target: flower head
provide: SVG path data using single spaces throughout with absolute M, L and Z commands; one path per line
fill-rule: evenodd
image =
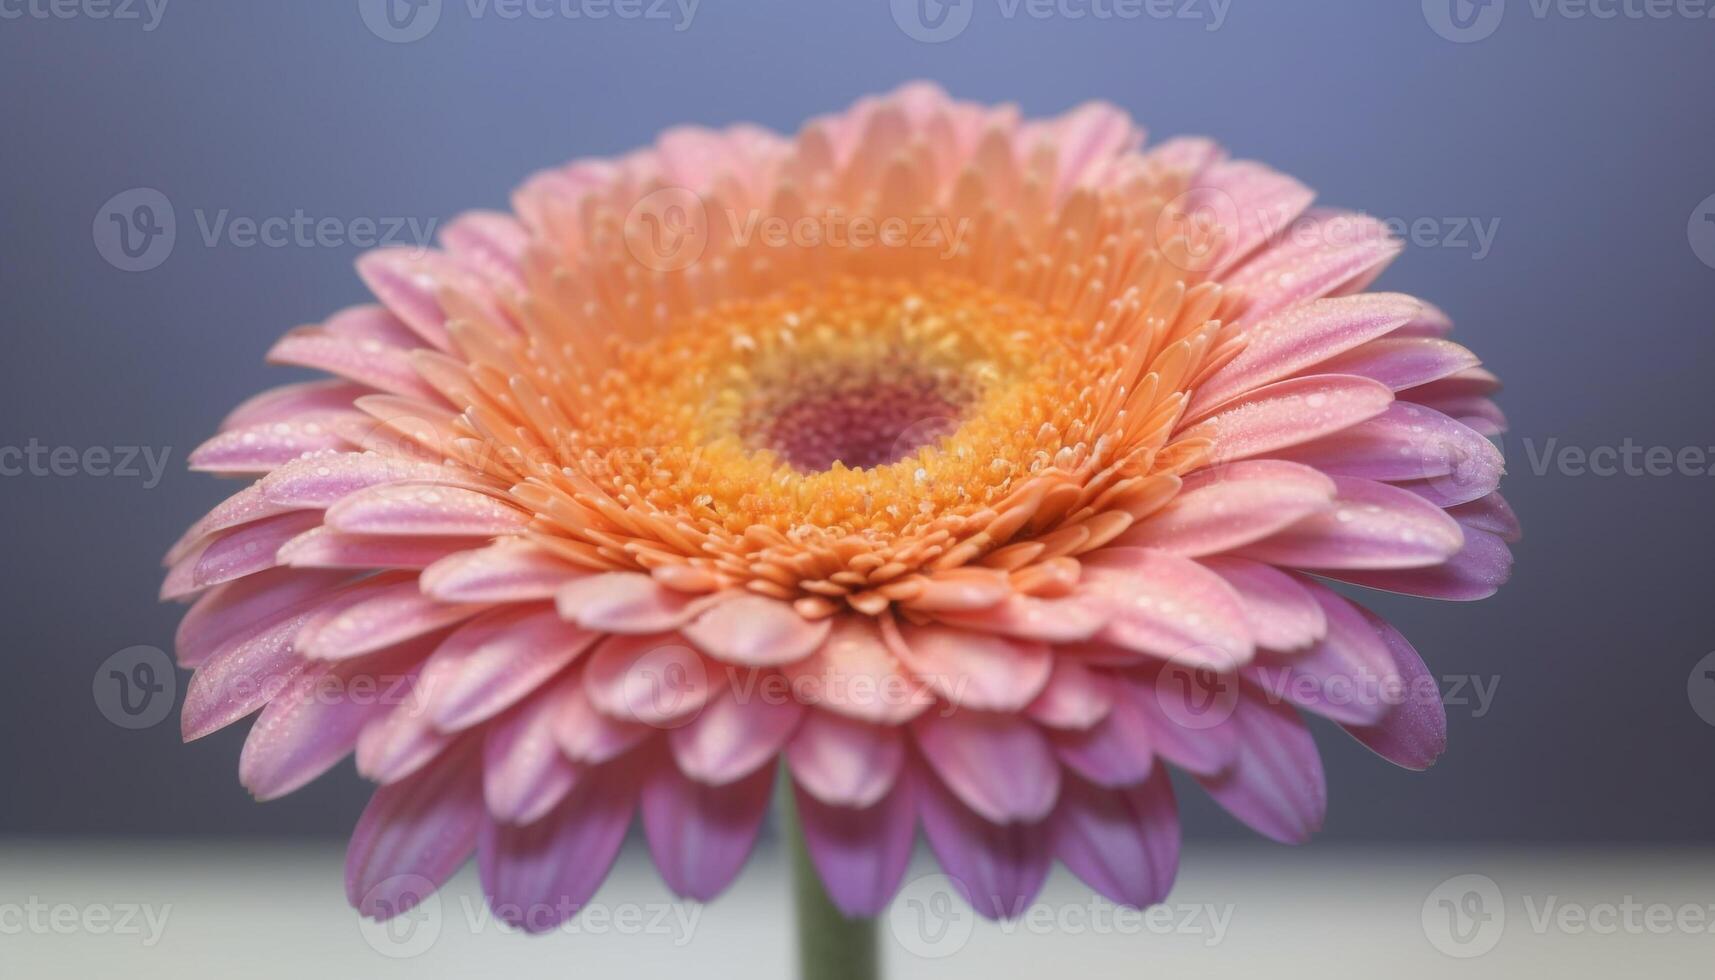
M 1421 769 L 1442 751 L 1446 721 L 1422 661 L 1398 633 L 1325 582 L 1456 600 L 1486 597 L 1506 578 L 1518 525 L 1497 493 L 1495 382 L 1430 305 L 1365 289 L 1399 248 L 1373 220 L 1311 208 L 1302 184 L 1194 139 L 1149 148 L 1124 113 L 1096 104 L 1041 122 L 915 85 L 808 124 L 791 139 L 751 127 L 670 130 L 653 148 L 540 174 L 517 193 L 515 215 L 472 213 L 447 228 L 441 251 L 366 254 L 358 269 L 378 300 L 286 335 L 270 356 L 334 376 L 273 390 L 241 406 L 192 460 L 199 469 L 256 478 L 191 529 L 171 552 L 164 594 L 195 601 L 177 637 L 180 662 L 194 669 L 182 724 L 193 739 L 257 712 L 239 774 L 260 799 L 291 792 L 355 751 L 359 771 L 380 785 L 349 846 L 348 894 L 366 915 L 399 913 L 476 853 L 485 890 L 501 915 L 528 929 L 550 928 L 594 894 L 638 810 L 655 863 L 676 893 L 704 900 L 723 890 L 747 859 L 784 758 L 812 859 L 842 910 L 874 915 L 897 889 L 918 830 L 974 907 L 992 917 L 1023 908 L 1056 858 L 1107 897 L 1138 906 L 1161 900 L 1176 872 L 1180 828 L 1166 767 L 1189 771 L 1226 810 L 1271 839 L 1303 841 L 1324 818 L 1323 770 L 1300 711 L 1327 716 L 1394 763 Z

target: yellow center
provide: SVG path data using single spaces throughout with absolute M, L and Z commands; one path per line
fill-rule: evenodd
M 1088 328 L 964 281 L 933 279 L 924 282 L 844 280 L 820 287 L 797 286 L 767 299 L 723 304 L 696 315 L 655 342 L 621 352 L 577 424 L 580 446 L 568 461 L 613 495 L 736 534 L 759 524 L 786 533 L 807 531 L 890 536 L 1000 502 L 1020 481 L 1089 448 L 1082 443 L 1096 409 L 1091 385 L 1112 359 L 1082 343 Z

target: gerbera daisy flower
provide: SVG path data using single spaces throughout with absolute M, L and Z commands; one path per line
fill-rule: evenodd
M 172 547 L 164 595 L 193 602 L 176 640 L 190 679 L 182 731 L 194 740 L 259 711 L 240 758 L 240 779 L 261 800 L 292 792 L 355 751 L 358 772 L 379 785 L 350 842 L 346 889 L 364 915 L 396 915 L 476 855 L 483 887 L 500 916 L 528 930 L 550 929 L 593 895 L 637 814 L 657 868 L 676 894 L 706 901 L 729 885 L 753 847 L 784 761 L 808 853 L 834 905 L 854 918 L 878 913 L 897 890 L 919 832 L 978 913 L 1004 917 L 1024 909 L 1056 859 L 1112 901 L 1143 907 L 1164 898 L 1176 873 L 1180 831 L 1168 767 L 1186 771 L 1225 809 L 1269 839 L 1303 842 L 1324 820 L 1324 776 L 1303 712 L 1328 717 L 1392 763 L 1422 769 L 1442 752 L 1446 721 L 1425 666 L 1404 638 L 1330 582 L 1450 600 L 1486 597 L 1506 578 L 1518 526 L 1498 493 L 1496 384 L 1432 305 L 1365 288 L 1400 249 L 1374 220 L 1314 209 L 1302 183 L 1192 138 L 1151 147 L 1123 112 L 1097 103 L 1042 121 L 914 84 L 783 136 L 754 127 L 669 130 L 653 148 L 540 173 L 516 194 L 514 214 L 471 213 L 445 228 L 440 251 L 376 250 L 357 263 L 376 300 L 285 335 L 270 358 L 334 376 L 276 389 L 240 406 L 192 459 L 196 469 L 253 479 Z

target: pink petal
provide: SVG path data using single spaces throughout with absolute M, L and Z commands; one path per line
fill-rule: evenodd
M 418 696 L 385 716 L 370 723 L 359 736 L 356 747 L 357 771 L 366 778 L 381 784 L 393 783 L 409 777 L 437 758 L 458 739 L 456 734 L 443 732 L 435 728 L 429 716 L 426 696 Z
M 1321 606 L 1299 581 L 1270 565 L 1238 558 L 1219 556 L 1202 560 L 1202 565 L 1221 576 L 1240 598 L 1244 619 L 1260 647 L 1280 651 L 1300 650 L 1320 640 L 1326 632 L 1327 622 Z
M 330 507 L 326 514 L 327 523 L 338 530 L 360 534 L 434 536 L 492 536 L 516 531 L 528 522 L 528 515 L 488 494 L 444 485 L 399 484 L 375 487 L 352 494 Z
M 1388 699 L 1397 689 L 1400 679 L 1390 652 L 1356 606 L 1322 586 L 1313 584 L 1308 587 L 1327 618 L 1326 636 L 1308 651 L 1294 655 L 1283 664 L 1259 663 L 1247 668 L 1247 677 L 1276 701 L 1283 700 L 1343 724 L 1362 725 L 1377 723 L 1392 708 Z
M 944 623 L 973 631 L 992 633 L 1027 641 L 1037 641 L 1053 644 L 1076 642 L 1091 639 L 1107 624 L 1109 617 L 1103 604 L 1084 595 L 1075 594 L 1058 598 L 1044 598 L 1015 594 L 993 608 L 971 612 L 939 614 L 937 618 Z
M 949 704 L 984 711 L 1018 711 L 1031 702 L 1046 684 L 1053 662 L 1048 645 L 935 624 L 915 625 L 907 623 L 898 626 L 898 640 L 889 646 L 911 673 Z M 883 637 L 887 639 L 889 626 L 883 626 Z
M 345 659 L 361 656 L 457 624 L 479 611 L 477 606 L 441 604 L 421 594 L 414 579 L 386 577 L 364 581 L 323 606 L 305 625 L 295 641 L 300 654 L 311 659 Z
M 1193 417 L 1200 416 L 1229 399 L 1287 377 L 1376 338 L 1384 336 L 1410 321 L 1422 304 L 1398 294 L 1368 294 L 1312 301 L 1286 310 L 1248 328 L 1245 350 L 1198 387 L 1187 412 Z
M 1478 365 L 1479 360 L 1469 349 L 1450 341 L 1426 337 L 1391 336 L 1376 339 L 1318 365 L 1319 372 L 1361 376 L 1381 382 L 1396 392 L 1437 381 Z
M 1055 855 L 1085 883 L 1116 903 L 1140 909 L 1162 902 L 1171 890 L 1179 865 L 1180 823 L 1171 784 L 1166 772 L 1159 772 L 1143 784 L 1123 789 L 1104 789 L 1076 779 L 1068 780 L 1048 826 Z
M 912 779 L 902 779 L 885 797 L 864 809 L 826 804 L 800 784 L 795 791 L 798 818 L 807 851 L 833 904 L 850 918 L 874 917 L 888 908 L 910 863 L 916 833 L 917 795 Z
M 1457 487 L 1481 484 L 1476 497 L 1493 490 L 1505 466 L 1499 452 L 1488 440 L 1461 423 L 1432 410 L 1406 402 L 1394 402 L 1383 414 L 1335 434 L 1282 451 L 1285 457 L 1319 469 L 1331 475 L 1386 481 L 1426 480 Z
M 912 724 L 916 742 L 935 772 L 967 805 L 988 820 L 1001 823 L 1039 821 L 1052 809 L 1059 785 L 1059 768 L 1045 736 L 1035 725 L 1016 716 L 962 710 L 949 715 L 934 713 L 923 715 Z
M 421 587 L 426 594 L 448 602 L 505 603 L 553 600 L 559 589 L 585 573 L 536 546 L 513 539 L 503 539 L 483 548 L 467 550 L 448 556 L 426 569 L 420 577 Z
M 371 487 L 408 481 L 419 484 L 441 482 L 470 489 L 480 486 L 461 472 L 435 463 L 388 457 L 372 453 L 330 453 L 319 454 L 289 463 L 272 472 L 257 484 L 261 497 L 271 504 L 291 509 L 326 509 L 346 497 Z
M 188 460 L 191 468 L 196 471 L 232 475 L 261 474 L 311 453 L 349 448 L 349 443 L 338 433 L 338 422 L 361 417 L 356 411 L 314 412 L 226 430 L 209 439 L 192 451 Z
M 478 842 L 478 861 L 482 886 L 496 915 L 512 926 L 533 934 L 549 931 L 577 913 L 596 892 L 617 858 L 636 807 L 636 776 L 623 766 L 607 766 L 587 772 L 579 785 L 542 819 L 521 827 L 487 820 Z
M 1056 656 L 1048 684 L 1025 711 L 1033 720 L 1056 729 L 1087 730 L 1098 724 L 1107 716 L 1113 705 L 1112 687 L 1107 680 L 1072 657 Z
M 1147 730 L 1149 744 L 1155 754 L 1187 772 L 1208 777 L 1230 768 L 1237 753 L 1237 730 L 1230 720 L 1240 698 L 1238 676 L 1205 670 L 1188 671 L 1169 664 L 1152 677 L 1125 676 L 1117 687 L 1116 701 L 1128 701 Z
M 394 710 L 413 694 L 417 672 L 429 646 L 419 643 L 361 663 L 321 664 L 299 674 L 264 709 L 247 736 L 240 759 L 240 780 L 260 801 L 281 797 L 312 781 L 343 759 L 353 748 L 366 724 Z
M 787 603 L 757 595 L 743 595 L 716 603 L 682 630 L 683 634 L 705 652 L 718 659 L 745 666 L 777 666 L 801 660 L 815 651 L 829 635 L 830 623 L 825 619 L 813 622 L 803 618 Z
M 1421 567 L 1439 564 L 1462 550 L 1464 536 L 1459 525 L 1440 509 L 1405 490 L 1385 484 L 1349 477 L 1334 477 L 1339 493 L 1333 510 L 1307 518 L 1271 538 L 1244 548 L 1239 555 L 1272 564 L 1302 568 L 1378 570 Z
M 521 259 L 529 240 L 528 233 L 517 219 L 506 213 L 477 211 L 464 213 L 443 229 L 440 236 L 448 251 L 462 262 L 490 278 L 501 281 L 513 289 L 523 289 Z
M 795 783 L 805 793 L 832 807 L 861 809 L 875 805 L 894 786 L 905 760 L 905 739 L 897 727 L 871 724 L 826 711 L 810 710 L 787 746 L 786 755 Z
M 478 768 L 472 746 L 404 781 L 379 788 L 372 797 L 353 832 L 346 859 L 346 893 L 351 904 L 367 917 L 383 921 L 408 911 L 455 873 L 473 850 L 479 830 L 485 821 Z
M 284 689 L 306 664 L 293 647 L 293 638 L 311 613 L 306 612 L 279 614 L 256 625 L 252 631 L 225 644 L 204 660 L 190 679 L 181 713 L 181 733 L 186 742 L 204 737 L 260 709 Z
M 212 589 L 193 604 L 181 621 L 174 639 L 180 665 L 196 667 L 222 645 L 266 627 L 278 615 L 307 603 L 316 603 L 350 578 L 344 573 L 278 569 L 259 573 Z
M 214 538 L 199 552 L 180 563 L 189 568 L 188 581 L 172 591 L 163 590 L 163 599 L 179 598 L 199 590 L 243 578 L 276 566 L 276 554 L 287 541 L 319 524 L 319 514 L 296 512 L 263 519 L 234 529 Z
M 1190 431 L 1211 436 L 1215 442 L 1211 465 L 1272 453 L 1334 433 L 1381 414 L 1393 400 L 1392 392 L 1378 382 L 1350 376 L 1316 375 L 1289 379 L 1259 388 L 1223 404 L 1209 419 Z
M 669 732 L 668 745 L 681 771 L 692 779 L 713 785 L 724 785 L 745 777 L 775 759 L 794 732 L 803 714 L 803 706 L 791 697 L 791 692 L 782 684 L 770 689 L 753 677 L 747 690 L 745 681 L 736 679 L 710 700 L 692 721 Z
M 267 390 L 243 402 L 229 413 L 219 426 L 220 432 L 283 420 L 304 414 L 351 409 L 355 399 L 371 392 L 367 387 L 336 379 L 331 379 L 285 385 Z
M 1329 506 L 1336 492 L 1331 479 L 1307 466 L 1275 460 L 1250 460 L 1202 470 L 1185 481 L 1180 492 L 1164 507 L 1117 538 L 1115 545 L 1149 547 L 1191 558 L 1217 554 L 1257 541 Z
M 623 755 L 643 742 L 655 729 L 644 724 L 613 719 L 596 710 L 585 690 L 583 676 L 574 672 L 556 684 L 549 694 L 555 702 L 551 715 L 553 734 L 562 751 L 573 760 L 590 765 L 599 765 Z
M 314 527 L 282 545 L 278 550 L 278 561 L 299 568 L 397 569 L 414 570 L 426 568 L 450 555 L 466 553 L 470 547 L 469 539 L 354 535 L 336 531 L 326 527 Z
M 485 721 L 514 704 L 561 671 L 599 639 L 597 635 L 561 621 L 552 609 L 529 607 L 521 609 L 503 609 L 485 614 L 452 634 L 433 654 L 422 678 L 434 725 L 446 731 L 457 731 Z
M 966 613 L 989 609 L 998 605 L 1013 595 L 1013 589 L 1005 574 L 997 570 L 961 568 L 929 578 L 921 592 L 905 605 L 912 609 L 927 612 Z
M 298 508 L 264 500 L 258 484 L 252 484 L 239 491 L 216 506 L 182 535 L 169 551 L 166 559 L 168 564 L 176 563 L 204 543 L 204 539 L 213 534 L 266 518 L 276 516 Z
M 421 379 L 412 365 L 407 349 L 382 343 L 375 339 L 360 339 L 340 335 L 318 327 L 309 327 L 292 331 L 283 336 L 267 354 L 269 363 L 308 368 L 339 376 L 379 391 L 429 400 L 438 400 L 439 394 Z
M 1498 536 L 1474 527 L 1465 527 L 1462 549 L 1443 563 L 1432 567 L 1398 570 L 1341 570 L 1322 573 L 1328 577 L 1379 590 L 1453 601 L 1475 601 L 1492 596 L 1510 576 L 1513 559 L 1507 544 Z
M 1223 286 L 1248 298 L 1240 323 L 1258 321 L 1303 302 L 1362 288 L 1402 251 L 1402 243 L 1392 237 L 1382 223 L 1362 214 L 1321 211 L 1312 211 L 1291 225 L 1282 235 L 1223 281 Z
M 1252 161 L 1233 161 L 1215 165 L 1199 176 L 1188 198 L 1190 209 L 1213 208 L 1224 226 L 1225 236 L 1218 259 L 1210 268 L 1210 274 L 1217 278 L 1246 258 L 1267 240 L 1288 227 L 1313 202 L 1314 193 L 1294 179 Z
M 834 616 L 827 640 L 808 658 L 786 666 L 785 672 L 806 702 L 857 719 L 885 725 L 901 725 L 920 714 L 936 701 L 923 682 L 909 675 L 881 637 L 876 621 L 865 615 Z
M 700 901 L 711 901 L 734 879 L 752 850 L 765 815 L 775 777 L 773 770 L 765 768 L 740 781 L 717 787 L 697 782 L 683 775 L 671 764 L 661 764 L 649 775 L 642 792 L 643 825 L 650 849 L 661 876 L 675 894 Z
M 1196 562 L 1157 551 L 1135 548 L 1108 548 L 1082 557 L 1086 588 L 1099 592 L 1112 604 L 1114 618 L 1101 637 L 1125 648 L 1192 666 L 1203 665 L 1225 670 L 1248 661 L 1254 653 L 1253 641 L 1243 623 L 1243 612 L 1238 596 L 1225 581 Z
M 1270 704 L 1260 696 L 1241 697 L 1231 720 L 1237 732 L 1238 752 L 1231 768 L 1214 777 L 1200 776 L 1199 782 L 1219 804 L 1258 833 L 1282 843 L 1303 843 L 1321 827 L 1326 811 L 1326 789 L 1322 765 L 1312 738 L 1295 711 L 1290 706 Z
M 452 346 L 445 327 L 446 316 L 436 296 L 447 261 L 444 256 L 417 253 L 410 248 L 372 250 L 360 257 L 357 263 L 358 272 L 371 291 L 395 314 L 432 347 L 448 351 Z
M 562 801 L 577 782 L 580 772 L 561 751 L 551 729 L 555 700 L 544 691 L 487 727 L 483 747 L 484 797 L 490 814 L 497 823 L 528 824 L 542 818 Z
M 1403 768 L 1420 771 L 1428 769 L 1445 750 L 1447 739 L 1446 713 L 1438 684 L 1415 650 L 1397 630 L 1373 613 L 1359 609 L 1360 613 L 1388 648 L 1401 679 L 1405 698 L 1377 723 L 1367 727 L 1345 726 L 1347 731 L 1377 754 Z
M 1448 513 L 1468 529 L 1476 529 L 1493 534 L 1508 542 L 1518 542 L 1522 537 L 1522 528 L 1518 519 L 1503 497 L 1498 493 L 1491 493 L 1475 501 L 1449 508 Z
M 1042 825 L 990 822 L 968 807 L 930 776 L 920 796 L 920 809 L 925 836 L 951 884 L 974 910 L 990 920 L 1021 916 L 1039 892 L 1053 863 L 1049 836 Z
M 1085 731 L 1055 731 L 1052 735 L 1055 752 L 1059 759 L 1085 779 L 1103 787 L 1120 787 L 1138 784 L 1149 777 L 1153 769 L 1154 756 L 1149 719 L 1138 710 L 1136 697 L 1120 697 L 1115 699 L 1112 709 L 1101 723 Z
M 666 632 L 680 628 L 708 602 L 707 598 L 667 588 L 648 575 L 631 572 L 609 572 L 573 579 L 556 591 L 556 602 L 561 615 L 590 629 L 608 633 L 647 634 Z
M 665 728 L 683 724 L 696 715 L 727 680 L 724 672 L 713 670 L 696 652 L 683 644 L 677 634 L 660 634 L 652 636 L 616 636 L 606 639 L 594 651 L 584 671 L 584 689 L 594 707 L 604 715 L 620 721 Z

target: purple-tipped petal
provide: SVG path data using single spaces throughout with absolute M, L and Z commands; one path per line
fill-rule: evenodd
M 1055 855 L 1086 884 L 1115 902 L 1139 909 L 1164 901 L 1177 875 L 1180 847 L 1180 826 L 1176 802 L 1167 773 L 1161 770 L 1144 783 L 1124 789 L 1106 789 L 1075 779 L 1068 780 L 1048 826 Z
M 830 805 L 800 785 L 795 788 L 796 808 L 807 851 L 833 904 L 850 918 L 878 916 L 889 905 L 910 863 L 916 831 L 917 809 L 914 781 L 909 777 L 900 779 L 885 796 L 865 809 Z
M 701 901 L 710 901 L 731 884 L 753 848 L 766 811 L 775 775 L 771 768 L 764 768 L 737 782 L 718 787 L 700 783 L 681 774 L 669 761 L 657 765 L 644 784 L 642 795 L 643 824 L 652 855 L 664 881 L 675 894 Z
M 359 820 L 349 842 L 346 863 L 346 889 L 348 900 L 362 915 L 384 921 L 410 910 L 451 877 L 473 852 L 479 830 L 486 820 L 481 793 L 479 768 L 473 744 L 459 747 L 456 755 L 406 780 L 377 789 Z
M 960 710 L 948 715 L 938 711 L 925 714 L 913 723 L 912 731 L 923 754 L 940 778 L 969 806 L 985 818 L 998 823 L 1035 822 L 1045 817 L 1052 808 L 1059 784 L 1059 767 L 1046 737 L 1034 724 L 1015 715 Z

